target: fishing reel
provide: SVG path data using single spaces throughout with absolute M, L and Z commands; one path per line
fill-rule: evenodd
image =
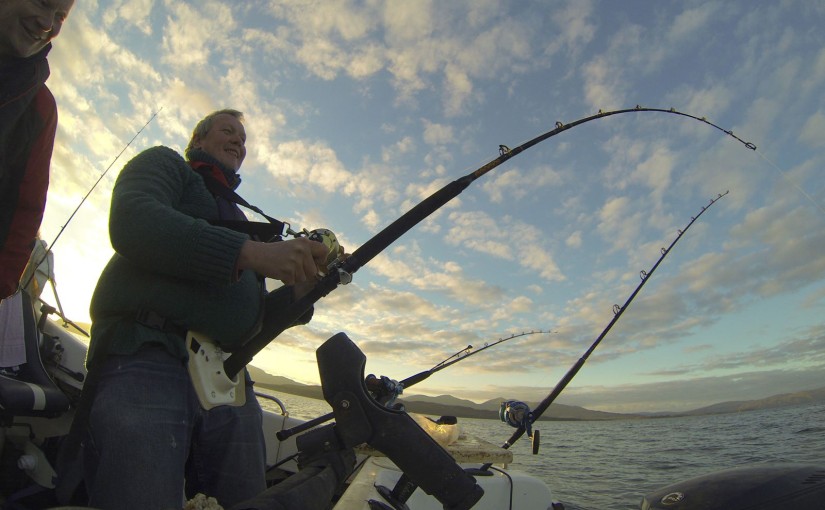
M 318 228 L 310 231 L 305 228 L 298 232 L 292 231 L 287 232 L 297 238 L 305 237 L 310 240 L 318 242 L 324 245 L 328 251 L 326 259 L 324 263 L 325 273 L 329 272 L 335 265 L 335 264 L 344 253 L 338 241 L 336 236 L 331 230 L 324 228 Z
M 539 430 L 532 430 L 532 424 L 535 418 L 528 405 L 524 402 L 511 400 L 501 402 L 499 413 L 499 419 L 514 428 L 523 428 L 526 432 L 532 443 L 532 452 L 534 455 L 538 453 L 540 445 L 540 437 Z
M 394 404 L 397 397 L 403 393 L 404 385 L 397 381 L 384 376 L 377 377 L 373 374 L 369 374 L 365 379 L 365 385 L 371 397 L 383 406 L 404 411 L 404 406 L 400 403 Z

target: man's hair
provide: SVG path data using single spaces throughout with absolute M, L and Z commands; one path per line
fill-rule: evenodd
M 192 149 L 196 141 L 204 138 L 211 128 L 215 118 L 220 115 L 227 114 L 232 116 L 243 122 L 244 120 L 243 113 L 234 109 L 222 109 L 211 113 L 198 122 L 194 129 L 186 150 L 187 154 Z

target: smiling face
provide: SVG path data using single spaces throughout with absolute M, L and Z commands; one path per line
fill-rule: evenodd
M 5 60 L 13 58 L 24 58 L 32 56 L 41 50 L 53 39 L 59 34 L 61 28 L 75 0 L 0 0 L 0 59 Z
M 191 147 L 203 150 L 227 167 L 237 172 L 242 164 L 246 154 L 245 142 L 246 138 L 244 127 L 239 119 L 229 114 L 220 114 L 215 117 L 209 130 L 203 137 L 195 138 Z

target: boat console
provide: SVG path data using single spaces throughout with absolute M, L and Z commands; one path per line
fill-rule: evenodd
M 454 458 L 422 429 L 406 412 L 385 407 L 374 400 L 369 394 L 364 382 L 365 354 L 343 333 L 338 333 L 325 342 L 316 352 L 324 398 L 332 407 L 336 422 L 332 427 L 342 448 L 353 448 L 364 443 L 386 455 L 404 473 L 402 482 L 386 492 L 385 498 L 407 499 L 418 486 L 425 492 L 432 495 L 448 509 L 471 509 L 482 497 L 484 492 L 473 477 L 457 464 Z

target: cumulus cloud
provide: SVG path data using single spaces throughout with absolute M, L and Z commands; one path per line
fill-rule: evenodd
M 800 136 L 801 140 L 813 147 L 818 148 L 822 147 L 825 142 L 821 135 L 825 130 L 825 115 L 821 111 L 817 111 L 807 118 L 807 119 L 802 126 Z
M 279 144 L 273 153 L 269 155 L 268 160 L 264 162 L 271 175 L 285 186 L 312 186 L 328 191 L 336 191 L 345 184 L 349 182 L 351 175 L 338 160 L 333 150 L 321 143 L 308 143 L 302 140 L 296 140 Z
M 104 11 L 103 18 L 106 26 L 111 28 L 116 27 L 133 26 L 139 30 L 145 35 L 149 36 L 153 34 L 152 22 L 150 16 L 156 0 L 129 0 L 127 1 L 115 1 L 109 8 Z
M 111 0 L 77 3 L 49 57 L 52 73 L 49 83 L 61 110 L 44 233 L 53 237 L 82 196 L 153 113 L 161 112 L 124 152 L 68 228 L 59 269 L 76 299 L 60 296 L 72 313 L 87 314 L 90 291 L 109 254 L 106 219 L 113 182 L 126 160 L 147 147 L 162 144 L 181 151 L 198 119 L 214 109 L 230 106 L 245 111 L 249 141 L 240 194 L 274 215 L 308 226 L 328 225 L 353 250 L 490 153 L 503 140 L 533 136 L 537 128 L 605 109 L 641 105 L 670 107 L 705 118 L 759 147 L 758 155 L 702 121 L 660 114 L 614 116 L 568 130 L 488 174 L 411 229 L 355 275 L 355 281 L 320 301 L 313 324 L 290 331 L 283 340 L 292 351 L 311 358 L 314 347 L 340 327 L 369 342 L 369 355 L 394 364 L 413 353 L 421 365 L 443 356 L 446 343 L 460 347 L 519 327 L 559 327 L 549 341 L 525 340 L 524 380 L 546 376 L 547 365 L 573 363 L 611 317 L 612 305 L 626 298 L 665 245 L 710 198 L 729 189 L 731 193 L 691 228 L 612 333 L 596 363 L 614 378 L 588 372 L 577 395 L 598 406 L 644 404 L 621 402 L 611 384 L 653 400 L 655 386 L 626 384 L 629 377 L 655 378 L 674 400 L 682 377 L 709 392 L 742 373 L 760 389 L 772 378 L 792 386 L 791 373 L 806 381 L 819 343 L 801 326 L 816 325 L 823 268 L 821 156 L 823 121 L 820 92 L 825 82 L 825 52 L 817 35 L 823 13 L 806 4 L 794 9 L 709 3 L 659 5 L 653 10 L 588 1 L 513 6 L 492 0 L 447 2 L 345 1 L 309 5 L 303 0 L 256 2 Z M 745 339 L 724 337 L 733 346 L 722 364 L 716 346 L 730 324 L 745 324 L 764 344 L 745 346 Z M 506 375 L 513 369 L 494 359 L 487 374 Z M 649 360 L 662 368 L 640 375 Z M 678 364 L 660 362 L 678 351 Z

